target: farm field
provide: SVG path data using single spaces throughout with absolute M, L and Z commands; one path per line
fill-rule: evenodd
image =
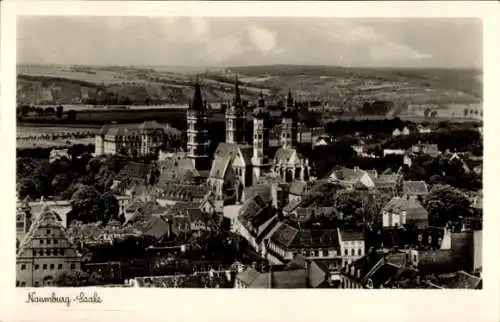
M 456 118 L 459 113 L 463 114 L 464 105 L 480 105 L 482 100 L 482 72 L 473 70 L 419 69 L 366 69 L 320 66 L 297 66 L 277 65 L 268 66 L 234 67 L 223 70 L 207 70 L 198 76 L 203 88 L 203 95 L 211 105 L 230 101 L 233 95 L 234 79 L 237 73 L 240 83 L 240 89 L 244 99 L 255 100 L 261 89 L 267 97 L 269 102 L 274 103 L 284 97 L 290 87 L 296 99 L 320 99 L 328 101 L 329 105 L 340 106 L 346 102 L 358 109 L 366 101 L 387 100 L 404 107 L 410 105 L 438 105 L 438 115 Z M 67 110 L 83 111 L 88 110 L 107 110 L 107 102 L 93 107 L 86 103 L 89 99 L 99 102 L 113 97 L 128 100 L 128 104 L 122 103 L 134 110 L 153 109 L 161 109 L 165 107 L 186 107 L 193 94 L 192 83 L 198 70 L 177 72 L 159 67 L 143 68 L 118 67 L 30 66 L 18 66 L 18 103 L 51 106 L 63 103 Z M 423 110 L 408 113 L 421 114 Z

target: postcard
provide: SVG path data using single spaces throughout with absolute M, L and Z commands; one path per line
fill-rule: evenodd
M 443 320 L 448 318 L 494 320 L 498 265 L 495 204 L 499 173 L 495 139 L 498 129 L 498 43 L 493 3 L 431 3 L 423 8 L 416 3 L 240 2 L 163 2 L 22 2 L 2 4 L 2 167 L 4 213 L 2 217 L 2 291 L 5 295 L 6 321 L 52 319 L 131 318 L 192 318 L 295 319 L 374 318 Z

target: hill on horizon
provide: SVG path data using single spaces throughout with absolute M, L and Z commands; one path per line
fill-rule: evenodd
M 170 66 L 159 67 L 97 66 L 18 65 L 17 91 L 19 104 L 82 104 L 99 101 L 145 105 L 154 104 L 188 104 L 193 92 L 194 75 L 198 74 L 206 99 L 210 102 L 217 103 L 230 101 L 233 95 L 234 79 L 237 74 L 242 94 L 247 100 L 255 100 L 262 87 L 265 96 L 273 100 L 277 100 L 284 96 L 290 87 L 297 98 L 309 97 L 327 99 L 333 105 L 341 105 L 347 102 L 354 102 L 358 105 L 365 101 L 386 100 L 416 104 L 445 104 L 477 103 L 482 101 L 482 72 L 470 69 L 360 68 L 325 66 L 287 65 L 280 65 L 213 68 Z

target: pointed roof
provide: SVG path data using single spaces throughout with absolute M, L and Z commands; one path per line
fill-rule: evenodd
M 206 106 L 203 102 L 200 85 L 197 77 L 196 76 L 196 80 L 194 88 L 194 93 L 192 101 L 190 105 L 190 109 L 200 111 L 204 111 Z
M 294 105 L 293 106 L 294 101 L 290 87 L 289 90 L 287 98 L 287 107 L 293 107 Z
M 269 112 L 266 106 L 264 97 L 262 89 L 262 87 L 261 87 L 258 99 L 256 108 L 254 110 L 254 117 L 261 118 L 265 118 L 269 116 Z
M 236 106 L 241 106 L 242 100 L 241 101 L 241 96 L 240 92 L 239 87 L 238 77 L 236 75 L 235 80 L 235 94 L 233 98 L 233 104 Z

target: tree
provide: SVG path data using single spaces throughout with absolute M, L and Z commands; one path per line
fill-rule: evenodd
M 93 186 L 83 185 L 75 191 L 71 199 L 72 209 L 77 219 L 83 222 L 94 222 L 99 220 L 99 218 L 102 218 L 102 214 L 100 214 L 101 208 L 100 200 L 101 196 L 100 194 Z
M 437 114 L 438 114 L 436 110 L 433 110 L 430 114 L 430 115 L 432 119 L 436 118 Z
M 458 221 L 460 217 L 465 217 L 471 214 L 470 202 L 466 195 L 457 189 L 449 185 L 443 185 L 437 184 L 432 188 L 424 202 L 425 207 L 429 213 L 429 219 L 430 225 L 439 226 L 444 226 L 449 222 L 453 222 Z
M 56 117 L 59 119 L 61 119 L 63 114 L 64 107 L 61 105 L 59 105 L 56 110 Z
M 362 212 L 363 202 L 360 194 L 355 191 L 340 190 L 334 195 L 333 202 L 334 207 L 338 210 L 343 214 L 344 218 L 353 216 L 358 219 L 362 217 Z
M 40 198 L 40 194 L 34 181 L 35 180 L 33 180 L 29 178 L 25 178 L 25 179 L 20 180 L 17 185 L 17 191 L 20 199 L 23 199 L 28 196 L 34 199 Z
M 431 109 L 430 108 L 426 108 L 424 111 L 424 118 L 425 116 L 426 120 L 431 113 Z
M 72 182 L 73 182 L 74 176 L 72 173 L 66 173 L 62 172 L 62 173 L 57 174 L 54 178 L 51 183 L 53 191 L 57 194 L 61 194 L 68 189 Z
M 54 279 L 54 284 L 59 287 L 79 287 L 88 285 L 89 275 L 85 272 L 80 270 L 70 271 L 64 271 L 60 272 Z
M 466 119 L 469 113 L 469 111 L 466 107 L 464 110 L 464 116 Z

